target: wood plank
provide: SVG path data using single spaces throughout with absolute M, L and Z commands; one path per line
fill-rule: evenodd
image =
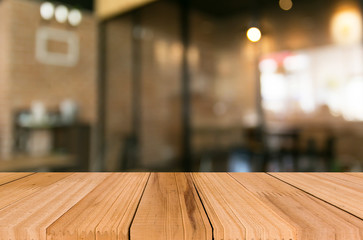
M 71 175 L 71 173 L 37 173 L 27 177 L 19 179 L 16 181 L 0 186 L 0 196 L 5 196 L 0 198 L 0 210 L 30 195 L 35 194 L 39 191 L 56 182 L 66 177 Z
M 359 172 L 346 172 L 343 174 L 348 174 L 348 175 L 357 177 L 358 178 L 363 178 L 363 174 Z
M 47 229 L 47 235 L 48 239 L 94 239 L 97 235 L 97 239 L 128 239 L 128 231 L 138 203 L 149 176 L 148 173 L 113 173 L 84 198 L 80 201 Z
M 0 210 L 0 239 L 23 239 L 46 240 L 46 228 L 53 223 L 104 180 L 110 174 L 106 173 L 74 173 L 48 186 L 43 187 L 40 191 L 37 191 L 30 195 Z M 15 190 L 20 194 L 21 188 Z M 48 181 L 45 177 L 42 181 Z
M 193 178 L 203 203 L 213 227 L 214 233 L 214 239 L 231 239 L 235 240 L 240 239 L 296 239 L 297 234 L 297 230 L 294 225 L 282 217 L 256 196 L 249 191 L 229 175 L 226 173 L 193 173 Z
M 343 239 L 363 239 L 363 220 L 333 205 L 329 202 L 345 198 L 344 207 L 353 207 L 346 204 L 350 201 L 357 203 L 356 209 L 360 209 L 362 204 L 357 202 L 362 193 L 362 174 L 339 173 L 299 174 L 301 173 L 276 174 L 314 190 L 315 194 L 303 191 L 274 176 L 263 173 L 91 173 L 38 173 L 4 174 L 0 173 L 0 179 L 5 178 L 11 181 L 0 185 L 0 240 L 19 239 L 97 239 L 101 240 L 112 239 L 159 239 L 241 239 L 291 239 L 312 240 Z M 14 175 L 26 176 L 13 181 Z M 330 190 L 336 195 L 328 195 Z M 319 192 L 323 196 L 315 197 Z
M 111 239 L 128 239 L 132 220 L 136 212 L 137 207 L 140 201 L 147 182 L 150 174 L 148 173 L 138 182 L 133 185 L 128 186 L 128 189 L 124 190 L 123 196 L 118 199 L 110 210 L 105 216 L 103 221 L 98 225 L 96 229 L 97 235 L 97 239 L 101 240 L 104 239 L 110 239 L 109 236 L 111 236 Z M 111 227 L 112 223 L 118 223 L 116 232 Z M 113 233 L 118 233 L 118 238 L 116 238 L 116 234 Z M 122 207 L 126 211 L 121 211 Z M 134 194 L 129 194 L 134 191 Z M 127 209 L 123 206 L 128 206 Z M 113 226 L 116 227 L 116 225 Z
M 184 239 L 212 239 L 212 228 L 209 221 L 199 197 L 196 191 L 193 183 L 192 178 L 190 173 L 176 173 L 175 175 L 177 184 L 180 203 L 182 214 L 184 230 L 185 235 Z
M 296 239 L 307 240 L 326 240 L 335 239 L 339 240 L 352 239 L 363 239 L 363 221 L 333 206 L 295 188 L 275 178 L 264 173 L 231 173 L 230 175 L 236 179 L 241 185 L 256 196 L 280 216 L 294 226 L 297 231 Z
M 0 186 L 5 184 L 16 180 L 34 174 L 30 172 L 19 173 L 15 173 L 11 172 L 7 173 L 2 172 L 1 174 L 0 172 Z
M 271 175 L 315 196 L 360 218 L 363 219 L 363 181 L 359 179 L 359 177 L 347 174 L 335 173 L 270 173 Z
M 182 173 L 152 173 L 148 183 L 131 227 L 130 235 L 132 240 L 136 240 L 171 239 L 175 240 L 184 239 L 212 239 L 212 230 L 199 198 L 196 192 L 190 175 Z

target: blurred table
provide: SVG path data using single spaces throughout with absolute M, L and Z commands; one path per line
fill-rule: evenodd
M 75 162 L 75 158 L 71 155 L 51 155 L 36 157 L 25 155 L 19 155 L 7 160 L 0 160 L 0 171 L 4 172 L 7 171 L 11 171 L 15 172 L 22 171 L 45 171 L 61 169 L 74 168 L 77 166 L 77 162 Z
M 310 239 L 324 240 L 339 239 L 363 239 L 363 173 L 357 173 L 0 173 L 0 239 L 169 239 Z

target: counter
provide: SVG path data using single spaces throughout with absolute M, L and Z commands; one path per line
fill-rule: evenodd
M 0 173 L 0 239 L 154 239 L 249 239 L 312 239 L 323 240 L 340 239 L 344 240 L 363 239 L 363 173 Z

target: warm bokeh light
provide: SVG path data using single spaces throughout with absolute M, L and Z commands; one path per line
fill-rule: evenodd
M 331 32 L 334 43 L 343 44 L 358 43 L 362 37 L 362 17 L 360 12 L 357 7 L 346 7 L 338 10 L 333 16 L 331 20 Z
M 269 58 L 262 60 L 259 64 L 259 69 L 261 73 L 272 73 L 276 72 L 278 68 L 278 64 L 277 63 L 274 59 Z
M 363 109 L 361 105 L 363 98 L 362 92 L 363 86 L 363 77 L 358 77 L 351 79 L 348 83 L 347 82 L 343 91 L 343 104 L 344 108 L 342 108 L 342 114 L 345 119 L 349 121 L 362 121 L 363 119 Z
M 56 20 L 60 23 L 65 23 L 67 21 L 68 17 L 68 11 L 67 7 L 64 6 L 64 5 L 60 5 L 56 7 L 55 12 L 55 16 Z
M 290 10 L 292 8 L 293 4 L 291 0 L 280 0 L 279 3 L 280 8 L 286 11 Z
M 54 13 L 54 5 L 52 3 L 48 2 L 45 2 L 41 4 L 40 11 L 41 17 L 46 20 L 50 20 L 53 17 Z
M 82 16 L 81 12 L 77 9 L 72 9 L 69 14 L 68 19 L 68 21 L 70 25 L 75 26 L 79 25 L 82 20 Z
M 247 34 L 247 38 L 252 42 L 258 42 L 261 38 L 261 33 L 259 29 L 255 27 L 252 27 L 248 29 Z

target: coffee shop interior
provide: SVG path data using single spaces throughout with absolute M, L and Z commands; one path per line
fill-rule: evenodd
M 336 0 L 97 0 L 76 0 L 43 1 L 31 0 L 0 0 L 0 171 L 234 171 L 241 172 L 264 171 L 276 172 L 291 171 L 363 171 L 363 76 L 362 1 Z

